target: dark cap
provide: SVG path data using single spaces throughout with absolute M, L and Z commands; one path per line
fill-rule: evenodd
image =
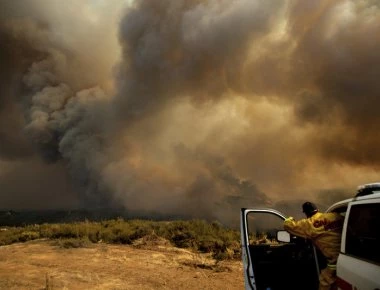
M 314 204 L 310 202 L 305 202 L 302 206 L 303 212 L 306 214 L 311 214 L 318 211 L 318 209 L 315 204 Z

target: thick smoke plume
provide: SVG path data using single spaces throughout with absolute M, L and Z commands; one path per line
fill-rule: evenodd
M 236 220 L 239 207 L 274 206 L 285 208 L 285 204 L 310 199 L 324 206 L 353 193 L 357 185 L 378 180 L 380 157 L 376 150 L 379 140 L 377 136 L 379 89 L 380 7 L 376 1 L 257 1 L 247 0 L 111 1 L 30 1 L 26 4 L 0 0 L 0 57 L 2 68 L 0 75 L 0 181 L 3 189 L 0 197 L 6 206 L 18 207 L 8 193 L 16 191 L 28 200 L 41 200 L 40 207 L 55 207 L 54 196 L 59 195 L 61 207 L 108 207 L 119 206 L 143 212 L 206 218 L 227 221 Z M 39 178 L 49 172 L 57 186 L 47 182 L 37 190 L 21 186 L 16 181 L 32 174 Z

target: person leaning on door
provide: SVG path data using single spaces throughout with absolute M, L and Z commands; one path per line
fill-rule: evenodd
M 302 206 L 303 211 L 307 218 L 297 221 L 296 222 L 292 216 L 284 220 L 284 229 L 295 236 L 310 239 L 312 242 L 321 252 L 327 258 L 327 267 L 321 270 L 319 278 L 319 290 L 327 290 L 334 289 L 336 278 L 336 264 L 340 249 L 343 224 L 344 219 L 339 213 L 321 213 L 313 203 L 309 202 L 305 202 Z

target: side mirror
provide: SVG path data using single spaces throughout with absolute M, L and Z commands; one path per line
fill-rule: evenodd
M 277 241 L 281 242 L 285 242 L 289 243 L 291 239 L 290 236 L 290 235 L 287 231 L 283 230 L 279 231 L 277 231 Z

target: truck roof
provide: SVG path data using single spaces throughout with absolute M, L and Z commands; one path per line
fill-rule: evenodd
M 374 192 L 374 193 L 356 197 L 351 198 L 340 201 L 330 206 L 326 211 L 326 212 L 330 212 L 339 207 L 346 205 L 348 205 L 349 202 L 356 201 L 373 199 L 380 198 L 380 192 Z

